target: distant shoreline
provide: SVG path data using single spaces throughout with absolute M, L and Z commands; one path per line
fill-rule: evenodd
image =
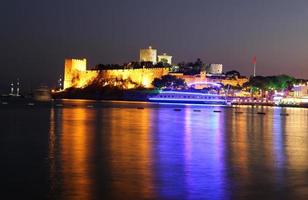
M 144 103 L 154 103 L 150 101 L 146 100 L 134 99 L 100 99 L 80 98 L 57 98 L 47 102 L 35 101 L 34 99 L 30 98 L 22 98 L 18 100 L 14 99 L 7 99 L 0 98 L 0 106 L 7 105 L 7 104 L 14 105 L 29 105 L 34 106 L 31 104 L 46 105 L 56 103 L 53 105 L 57 106 L 57 103 L 63 101 L 69 100 L 73 101 L 76 100 L 76 101 L 80 100 L 84 101 L 103 102 L 117 102 Z M 226 107 L 248 106 L 255 107 L 271 107 L 290 108 L 303 108 L 308 109 L 308 105 L 300 106 L 302 105 L 285 105 L 255 104 L 233 104 L 229 106 Z M 190 105 L 194 106 L 206 105 L 211 106 L 211 104 L 201 104 L 185 103 L 185 105 Z M 175 106 L 176 105 L 184 105 L 181 103 L 174 103 Z M 172 105 L 173 103 L 169 103 L 167 104 Z M 156 104 L 161 104 L 156 102 L 155 103 Z M 224 104 L 220 106 L 224 107 Z
M 79 100 L 100 101 L 104 101 L 108 102 L 115 101 L 138 102 L 151 103 L 148 99 L 148 95 L 158 94 L 158 90 L 148 89 L 143 89 L 121 90 L 117 89 L 117 90 L 111 89 L 113 90 L 107 90 L 96 92 L 89 91 L 85 92 L 81 89 L 73 90 L 53 93 L 51 102 L 59 100 Z M 10 96 L 0 96 L 0 105 L 4 105 L 7 103 L 23 104 L 24 103 L 28 104 L 33 102 L 42 103 L 49 103 L 47 102 L 41 102 L 37 101 L 32 98 L 25 97 L 21 96 L 20 97 Z M 231 105 L 235 107 L 238 106 L 259 106 L 282 107 L 308 108 L 308 105 L 280 105 L 256 103 L 237 103 Z M 197 105 L 199 104 L 188 103 L 188 105 Z M 206 105 L 208 104 L 203 104 Z

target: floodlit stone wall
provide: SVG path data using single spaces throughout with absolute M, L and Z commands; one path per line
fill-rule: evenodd
M 74 86 L 74 80 L 81 72 L 85 72 L 86 70 L 87 60 L 85 59 L 65 59 L 64 76 L 64 89 Z
M 125 80 L 123 81 L 128 80 L 136 84 L 134 85 L 139 85 L 145 87 L 145 88 L 149 88 L 153 87 L 151 83 L 155 78 L 159 78 L 164 75 L 166 75 L 170 72 L 168 68 L 141 68 L 139 69 L 125 69 L 107 70 L 103 70 L 99 72 L 101 77 L 105 78 L 106 80 L 110 79 Z M 132 88 L 134 86 L 132 86 L 128 88 Z
M 78 88 L 82 88 L 88 85 L 89 83 L 97 78 L 105 79 L 107 84 L 108 81 L 118 84 L 122 82 L 128 81 L 132 83 L 127 86 L 127 88 L 133 88 L 137 86 L 142 86 L 146 88 L 150 88 L 153 87 L 151 83 L 156 78 L 160 78 L 160 77 L 169 73 L 169 68 L 149 68 L 127 69 L 123 69 L 101 70 L 86 70 L 86 59 L 81 60 L 75 59 L 66 59 L 65 62 L 64 90 L 71 87 Z M 109 81 L 114 80 L 116 81 Z
M 65 59 L 64 78 L 64 89 L 72 87 L 80 88 L 84 86 L 91 80 L 97 76 L 97 72 L 93 71 L 87 71 L 87 60 L 85 59 Z

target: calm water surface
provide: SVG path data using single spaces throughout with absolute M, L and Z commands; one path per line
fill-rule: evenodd
M 15 105 L 0 105 L 0 167 L 1 197 L 9 195 L 7 199 L 308 199 L 308 110 L 296 108 L 246 107 L 217 107 L 177 105 L 178 111 L 173 110 L 175 106 L 141 103 L 77 101 L 63 101 L 63 106 Z M 264 111 L 265 115 L 256 114 Z M 282 117 L 281 113 L 289 113 Z

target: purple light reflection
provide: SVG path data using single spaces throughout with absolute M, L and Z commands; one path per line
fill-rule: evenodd
M 225 190 L 226 185 L 225 181 L 225 163 L 224 159 L 225 155 L 224 136 L 225 131 L 224 126 L 224 114 L 220 115 L 215 115 L 208 110 L 204 113 L 197 113 L 192 112 L 192 109 L 185 109 L 185 139 L 184 143 L 185 149 L 185 162 L 186 180 L 189 199 L 195 199 L 207 193 L 207 199 L 224 199 L 226 196 Z
M 225 159 L 225 155 L 224 137 L 225 133 L 224 120 L 224 114 L 223 112 L 218 115 L 212 112 L 212 108 L 206 108 L 197 113 L 192 111 L 196 106 L 185 106 L 182 112 L 179 112 L 175 115 L 173 110 L 167 109 L 169 108 L 157 110 L 159 117 L 157 123 L 159 126 L 159 132 L 155 139 L 158 143 L 154 152 L 156 160 L 156 180 L 161 186 L 158 190 L 161 196 L 168 198 L 196 199 L 205 194 L 207 199 L 224 199 L 226 196 Z

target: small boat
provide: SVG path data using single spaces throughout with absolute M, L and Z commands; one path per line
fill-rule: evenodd
M 37 88 L 34 93 L 34 100 L 38 101 L 45 102 L 51 101 L 51 94 L 49 89 L 47 88 L 49 87 L 44 86 L 40 86 L 42 87 Z
M 208 104 L 225 105 L 229 105 L 229 103 L 227 100 L 226 96 L 217 94 L 212 94 L 199 92 L 183 91 L 161 91 L 159 94 L 155 95 L 149 97 L 148 100 L 152 102 L 175 103 L 179 103 L 198 104 Z

